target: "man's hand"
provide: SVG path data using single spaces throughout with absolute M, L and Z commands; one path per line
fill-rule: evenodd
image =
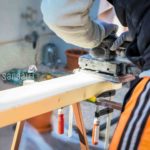
M 132 42 L 133 41 L 133 37 L 129 31 L 122 33 L 113 44 L 111 48 L 110 49 L 110 50 L 115 51 L 125 42 Z
M 112 33 L 116 33 L 118 30 L 118 25 L 107 23 L 100 20 L 96 20 L 95 23 L 97 23 L 99 26 L 104 28 L 105 33 L 103 39 L 107 37 Z
M 116 33 L 118 29 L 118 26 L 114 24 L 110 24 L 105 22 L 103 22 L 99 20 L 94 21 L 101 27 L 99 28 L 103 28 L 104 31 L 104 35 L 101 36 L 103 36 L 102 39 L 104 39 L 110 35 L 112 33 Z M 103 53 L 102 49 L 98 46 L 99 47 L 96 47 L 90 50 L 89 54 L 94 58 L 99 58 L 103 57 L 102 54 Z

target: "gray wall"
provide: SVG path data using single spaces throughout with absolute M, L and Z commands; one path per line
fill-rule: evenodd
M 25 9 L 29 6 L 34 8 L 33 9 L 37 10 L 36 20 L 41 21 L 42 19 L 42 15 L 40 11 L 40 6 L 41 0 L 0 0 L 0 53 L 0 72 L 13 68 L 19 68 L 26 67 L 34 63 L 35 50 L 33 50 L 31 43 L 27 43 L 26 41 L 22 40 L 26 34 L 30 33 L 33 29 L 33 28 L 37 30 L 41 36 L 39 41 L 37 51 L 41 51 L 43 44 L 47 43 L 48 42 L 52 42 L 56 44 L 58 48 L 59 52 L 59 56 L 61 59 L 64 64 L 66 62 L 65 55 L 64 53 L 66 49 L 74 47 L 73 45 L 67 44 L 59 38 L 54 34 L 47 28 L 43 31 L 39 26 L 35 27 L 31 26 L 28 26 L 25 20 L 21 18 L 21 14 L 27 10 Z M 96 0 L 96 2 L 93 7 L 91 14 L 92 18 L 96 18 L 97 4 L 99 0 Z

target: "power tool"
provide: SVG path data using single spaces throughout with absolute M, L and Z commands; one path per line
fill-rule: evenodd
M 102 43 L 98 47 L 91 50 L 90 54 L 81 56 L 78 63 L 80 68 L 74 71 L 80 72 L 91 73 L 89 74 L 97 75 L 105 80 L 111 81 L 114 82 L 127 82 L 136 78 L 134 77 L 140 72 L 139 69 L 130 62 L 125 55 L 125 52 L 130 43 L 128 42 L 126 42 L 122 45 L 115 51 L 111 51 L 110 48 L 114 42 L 117 38 L 118 37 L 114 34 L 112 34 L 102 41 Z M 96 56 L 95 54 L 96 52 Z

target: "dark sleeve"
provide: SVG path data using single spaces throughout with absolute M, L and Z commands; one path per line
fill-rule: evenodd
M 113 5 L 113 0 L 107 0 L 107 1 Z
M 119 20 L 123 26 L 127 27 L 126 13 L 125 9 L 124 4 L 121 0 L 106 0 L 113 5 L 115 9 L 116 13 L 117 16 Z

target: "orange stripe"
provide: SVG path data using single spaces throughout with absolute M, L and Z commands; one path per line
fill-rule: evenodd
M 143 132 L 139 145 L 138 150 L 149 150 L 150 148 L 150 116 L 147 121 L 146 125 Z
M 110 145 L 109 150 L 117 150 L 117 148 L 119 144 L 121 137 L 122 134 L 125 127 L 132 112 L 132 111 L 134 108 L 136 104 L 136 102 L 139 96 L 144 89 L 145 86 L 149 79 L 150 78 L 144 78 L 136 87 L 133 92 L 132 96 L 126 105 L 125 108 L 124 112 L 121 115 L 119 121 L 114 134 Z

